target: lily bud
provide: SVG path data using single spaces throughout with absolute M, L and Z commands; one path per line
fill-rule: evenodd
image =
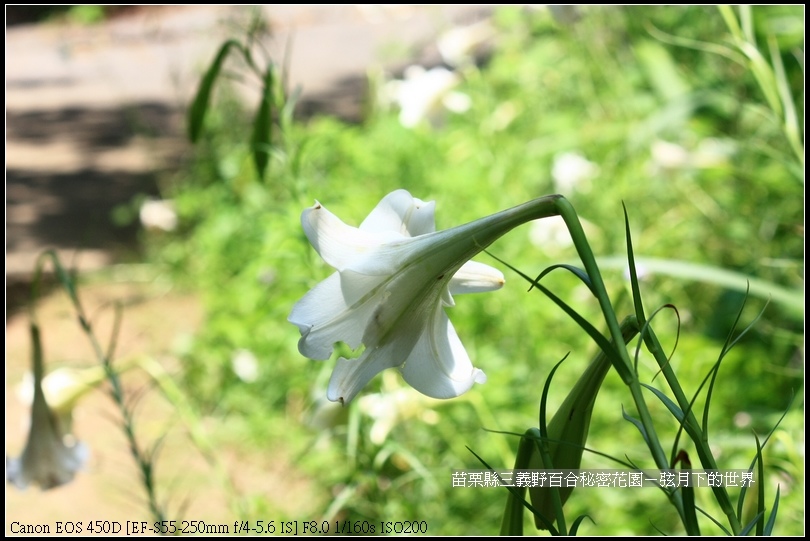
M 537 446 L 542 445 L 538 441 L 529 461 L 529 469 L 559 469 L 574 470 L 579 469 L 588 434 L 591 417 L 597 395 L 611 364 L 607 356 L 600 352 L 591 363 L 572 389 L 547 426 L 549 456 L 552 464 L 545 464 Z M 562 487 L 557 488 L 541 487 L 530 487 L 529 491 L 532 505 L 551 522 L 556 515 L 553 497 L 553 490 L 559 491 L 561 505 L 565 503 L 573 491 L 573 487 Z M 546 529 L 545 525 L 535 516 L 535 524 L 538 529 Z

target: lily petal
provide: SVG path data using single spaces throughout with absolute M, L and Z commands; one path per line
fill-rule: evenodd
M 302 336 L 299 342 L 299 352 L 310 359 L 325 360 L 333 353 L 335 343 L 344 342 L 353 350 L 361 344 L 367 323 L 373 315 L 376 305 L 372 296 L 366 295 L 370 291 L 375 291 L 380 282 L 385 280 L 386 276 L 366 276 L 347 271 L 342 275 L 336 272 L 310 290 L 293 308 L 288 320 L 298 326 Z
M 397 312 L 397 309 L 382 310 L 386 313 L 380 313 L 379 308 L 387 305 L 383 301 L 366 328 L 362 343 L 367 347 L 359 358 L 348 360 L 344 358 L 338 359 L 327 390 L 328 400 L 339 401 L 345 404 L 351 401 L 368 382 L 381 371 L 402 365 L 425 331 L 425 322 L 419 309 L 408 311 L 397 321 L 396 331 L 392 333 L 386 323 L 379 323 L 386 317 L 388 312 Z
M 468 261 L 457 271 L 451 279 L 449 285 L 450 294 L 458 294 L 473 293 L 494 291 L 503 287 L 505 280 L 503 273 L 497 269 L 488 265 L 478 262 L 472 261 Z
M 404 360 L 406 353 L 395 351 L 391 344 L 387 344 L 380 349 L 366 349 L 359 358 L 348 360 L 342 357 L 338 359 L 327 389 L 327 398 L 332 401 L 337 401 L 343 404 L 348 404 L 366 384 L 379 373 L 386 369 L 395 367 L 401 364 Z
M 459 396 L 469 390 L 474 383 L 485 383 L 487 379 L 483 371 L 474 367 L 452 324 L 442 308 L 438 306 L 432 315 L 429 325 L 408 357 L 401 369 L 404 379 L 414 388 L 429 397 L 445 399 Z
M 430 233 L 435 231 L 435 202 L 425 202 L 412 196 L 405 190 L 396 190 L 382 199 L 375 208 L 361 224 L 359 229 L 372 232 L 389 231 L 397 232 L 404 236 L 411 237 Z
M 362 260 L 382 244 L 406 238 L 396 231 L 368 231 L 349 226 L 320 204 L 316 202 L 314 206 L 304 211 L 301 220 L 303 229 L 311 244 L 327 264 L 339 271 L 344 269 L 350 264 Z M 383 270 L 376 274 L 384 274 Z

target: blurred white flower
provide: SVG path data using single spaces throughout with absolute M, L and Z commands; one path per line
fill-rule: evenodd
M 382 392 L 364 396 L 359 399 L 358 407 L 361 413 L 373 420 L 369 436 L 370 441 L 377 445 L 382 445 L 390 433 L 401 423 L 409 419 L 416 418 L 428 424 L 436 424 L 440 418 L 434 408 L 442 404 L 440 400 L 430 398 L 406 387 L 396 388 L 390 379 L 386 379 Z
M 232 368 L 235 374 L 243 381 L 247 383 L 253 383 L 259 378 L 259 365 L 256 356 L 250 351 L 246 349 L 237 349 L 231 359 Z
M 750 427 L 754 418 L 747 412 L 743 411 L 739 411 L 734 415 L 733 419 L 734 425 L 738 428 L 742 429 Z
M 727 163 L 729 158 L 736 152 L 736 145 L 734 141 L 726 139 L 710 138 L 706 138 L 701 140 L 692 155 L 692 159 L 695 167 L 702 168 L 709 168 L 721 166 Z
M 432 123 L 438 122 L 444 107 L 459 114 L 467 111 L 471 105 L 471 101 L 468 95 L 452 90 L 459 84 L 461 79 L 457 74 L 442 67 L 426 70 L 420 66 L 410 66 L 405 71 L 405 79 L 392 81 L 387 83 L 385 93 L 390 96 L 400 109 L 399 119 L 402 125 L 409 128 L 414 127 L 425 121 Z
M 47 404 L 43 405 L 38 400 L 32 412 L 32 427 L 22 456 L 18 458 L 6 458 L 6 472 L 7 480 L 21 490 L 25 489 L 31 484 L 37 484 L 43 490 L 55 488 L 73 480 L 77 471 L 82 469 L 90 453 L 84 444 L 74 441 L 68 436 L 62 434 L 58 428 L 58 424 L 47 409 Z
M 559 193 L 570 196 L 574 191 L 587 192 L 590 188 L 590 181 L 599 174 L 599 167 L 577 152 L 565 152 L 554 157 L 551 174 L 554 180 L 555 190 Z
M 573 241 L 566 225 L 562 217 L 558 216 L 554 216 L 543 220 L 539 220 L 532 223 L 529 228 L 529 238 L 531 243 L 538 248 L 548 249 L 550 247 L 562 248 L 573 245 Z
M 692 152 L 681 145 L 661 140 L 654 140 L 651 145 L 651 152 L 653 171 L 696 168 L 701 169 L 717 167 L 726 164 L 736 150 L 735 145 L 733 141 L 714 138 L 706 138 L 701 140 Z
M 57 420 L 63 433 L 72 434 L 72 416 L 73 410 L 80 399 L 103 382 L 106 377 L 104 369 L 100 366 L 91 366 L 84 368 L 62 367 L 51 372 L 43 378 L 41 385 L 46 401 Z M 27 371 L 17 389 L 17 395 L 21 402 L 32 407 L 34 400 L 35 388 L 33 375 Z
M 663 169 L 676 169 L 686 167 L 690 160 L 689 150 L 680 145 L 661 140 L 654 140 L 651 146 L 651 155 L 655 165 Z
M 531 223 L 529 227 L 529 241 L 536 247 L 545 251 L 558 251 L 573 246 L 573 240 L 566 224 L 561 216 L 552 216 L 541 220 L 537 220 Z M 589 221 L 580 218 L 580 222 L 585 233 L 590 240 L 600 234 L 599 228 Z
M 38 331 L 32 327 L 32 335 L 34 344 L 33 363 L 33 401 L 31 409 L 31 422 L 27 441 L 22 455 L 18 458 L 6 458 L 7 480 L 20 489 L 25 489 L 31 484 L 38 484 L 43 491 L 71 482 L 76 472 L 81 469 L 88 456 L 87 448 L 66 432 L 63 423 L 47 403 L 43 389 L 43 381 L 44 369 Z
M 498 105 L 493 111 L 488 120 L 487 128 L 493 132 L 501 131 L 509 127 L 509 126 L 519 115 L 518 107 L 511 101 L 507 101 Z
M 484 20 L 467 26 L 454 28 L 443 33 L 437 40 L 437 47 L 442 58 L 448 65 L 457 66 L 473 63 L 476 52 L 487 42 L 495 36 L 495 29 L 489 20 Z
M 172 200 L 157 200 L 151 199 L 144 202 L 141 207 L 139 215 L 142 225 L 147 229 L 153 230 L 172 231 L 177 228 L 178 220 Z
M 636 263 L 636 275 L 639 280 L 644 280 L 651 276 L 652 274 L 646 266 L 642 264 Z M 629 281 L 631 277 L 630 270 L 629 266 L 625 268 L 623 275 L 625 279 Z

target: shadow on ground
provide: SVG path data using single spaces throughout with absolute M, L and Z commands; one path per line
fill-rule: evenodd
M 139 198 L 159 196 L 159 178 L 163 171 L 180 163 L 183 153 L 178 144 L 182 114 L 159 102 L 142 102 L 115 108 L 77 108 L 7 111 L 8 166 L 6 172 L 6 276 L 7 316 L 16 313 L 27 301 L 36 255 L 47 249 L 106 252 L 115 260 L 131 260 L 139 254 L 137 212 L 129 212 L 129 221 L 114 218 L 116 209 L 126 208 Z M 150 148 L 159 149 L 155 156 L 149 153 Z

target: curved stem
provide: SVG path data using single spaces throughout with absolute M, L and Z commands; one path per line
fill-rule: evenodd
M 620 326 L 606 289 L 594 256 L 573 206 L 561 196 L 553 201 L 559 213 L 565 222 L 590 280 L 592 290 L 597 298 L 614 344 L 624 343 Z M 626 348 L 616 346 L 615 351 L 616 355 L 611 355 L 614 367 L 630 391 L 646 434 L 645 439 L 658 469 L 669 469 L 669 461 L 657 435 L 651 415 L 644 399 L 641 385 Z M 683 520 L 684 517 L 683 504 L 680 494 L 676 492 L 670 498 Z

